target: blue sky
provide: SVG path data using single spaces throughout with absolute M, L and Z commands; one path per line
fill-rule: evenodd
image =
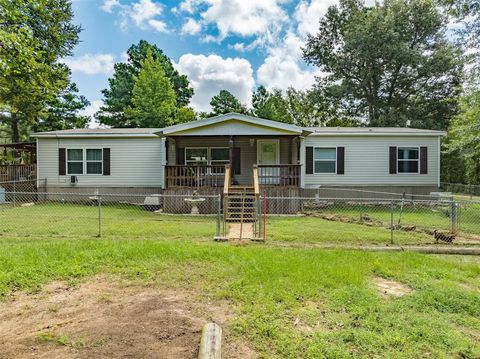
M 286 89 L 290 85 L 304 90 L 312 85 L 319 70 L 308 66 L 301 60 L 301 47 L 309 34 L 315 33 L 319 19 L 336 0 L 187 0 L 180 1 L 149 0 L 73 0 L 75 17 L 73 21 L 84 28 L 80 35 L 81 42 L 76 47 L 73 56 L 62 60 L 71 67 L 73 80 L 92 104 L 86 113 L 93 114 L 101 104 L 102 96 L 100 91 L 107 86 L 107 78 L 112 75 L 114 63 L 124 60 L 126 51 L 130 45 L 144 39 L 159 46 L 172 60 L 177 69 L 188 76 L 196 92 L 191 104 L 196 110 L 208 111 L 210 98 L 222 89 L 227 89 L 248 105 L 254 88 L 262 83 L 268 88 Z

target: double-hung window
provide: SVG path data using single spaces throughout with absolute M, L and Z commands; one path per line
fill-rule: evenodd
M 102 149 L 86 149 L 86 173 L 89 174 L 102 174 L 103 172 L 103 158 Z
M 70 175 L 93 174 L 103 174 L 103 149 L 67 149 L 67 173 Z
M 397 159 L 398 173 L 419 173 L 419 147 L 397 147 Z
M 337 151 L 335 147 L 328 148 L 326 147 L 315 147 L 314 150 L 314 173 L 323 174 L 335 174 L 336 172 Z
M 68 149 L 67 152 L 67 168 L 68 174 L 72 175 L 83 174 L 83 149 Z
M 186 148 L 185 151 L 185 163 L 188 165 L 207 165 L 208 163 L 208 148 Z
M 188 165 L 208 165 L 221 166 L 229 163 L 229 148 L 212 148 L 205 147 L 201 148 L 185 148 L 185 163 Z M 222 170 L 214 169 L 211 173 L 224 173 L 223 168 Z

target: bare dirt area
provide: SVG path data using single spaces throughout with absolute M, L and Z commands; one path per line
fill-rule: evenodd
M 380 277 L 374 277 L 373 281 L 377 289 L 382 296 L 386 298 L 393 297 L 401 297 L 408 294 L 412 293 L 414 290 L 406 285 L 396 281 L 387 279 Z
M 18 292 L 11 295 L 6 302 L 0 302 L 0 358 L 125 358 L 197 358 L 202 326 L 209 321 L 213 321 L 221 325 L 224 332 L 223 345 L 223 353 L 225 358 L 256 358 L 255 352 L 244 342 L 229 335 L 228 325 L 232 318 L 232 314 L 226 303 L 214 304 L 195 299 L 195 295 L 183 289 L 148 287 L 130 283 L 114 277 L 98 276 L 74 287 L 58 282 L 45 286 L 39 293 L 33 294 Z

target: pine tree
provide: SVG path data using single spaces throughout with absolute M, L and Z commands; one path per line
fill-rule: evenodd
M 135 82 L 132 93 L 132 106 L 125 110 L 125 116 L 128 122 L 131 127 L 164 127 L 175 123 L 176 101 L 175 93 L 169 79 L 166 76 L 162 66 L 159 60 L 153 58 L 151 50 L 149 51 L 146 58 L 141 65 L 141 69 L 138 75 L 134 77 Z

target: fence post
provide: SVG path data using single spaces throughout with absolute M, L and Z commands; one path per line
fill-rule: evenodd
M 456 233 L 456 223 L 457 215 L 456 210 L 457 206 L 455 201 L 452 200 L 450 204 L 451 204 L 450 213 L 450 221 L 451 231 L 452 233 Z
M 13 179 L 13 205 L 15 208 L 16 204 L 16 185 L 15 176 Z
M 221 213 L 221 194 L 218 194 L 217 199 L 217 221 L 216 236 L 219 237 L 220 237 L 220 231 Z
M 98 211 L 98 237 L 101 237 L 102 235 L 102 220 L 101 203 L 101 196 L 97 195 Z
M 394 203 L 392 199 L 390 206 L 390 238 L 391 236 L 390 240 L 391 244 L 394 244 Z

